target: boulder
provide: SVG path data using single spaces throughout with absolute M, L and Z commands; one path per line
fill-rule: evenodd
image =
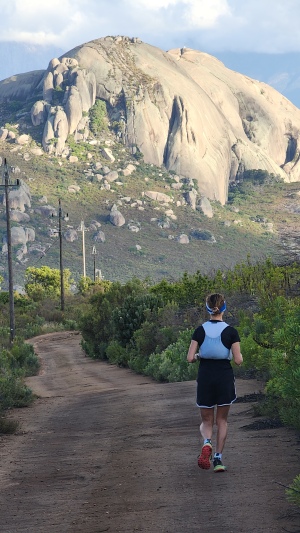
M 161 202 L 167 203 L 172 202 L 172 198 L 169 196 L 163 193 L 154 191 L 146 191 L 144 195 L 151 199 L 156 201 Z
M 58 215 L 56 208 L 50 205 L 44 205 L 42 206 L 37 208 L 36 207 L 34 211 L 38 214 L 39 214 L 46 218 L 55 217 Z
M 18 244 L 25 245 L 29 241 L 34 241 L 35 239 L 35 233 L 34 229 L 30 228 L 26 228 L 18 226 L 13 226 L 11 229 L 11 242 L 13 246 L 18 245 Z M 6 234 L 3 238 L 3 242 L 7 242 Z
M 190 205 L 194 211 L 196 208 L 197 191 L 194 189 L 193 189 L 189 191 L 185 194 L 185 199 L 189 206 Z
M 11 210 L 10 213 L 10 218 L 11 220 L 19 223 L 23 222 L 27 222 L 30 220 L 30 216 L 27 213 L 19 211 L 20 210 Z
M 87 112 L 94 105 L 96 96 L 96 81 L 93 72 L 87 72 L 84 70 L 79 70 L 74 77 L 73 83 L 78 90 L 80 94 L 82 103 L 82 111 Z
M 73 241 L 78 240 L 78 234 L 76 230 L 69 228 L 65 233 L 64 231 L 64 236 L 67 241 L 70 242 L 75 242 Z
M 16 255 L 16 259 L 21 262 L 23 262 L 22 261 L 24 257 L 28 252 L 26 244 L 24 244 L 17 250 Z
M 183 234 L 179 235 L 176 239 L 178 243 L 179 242 L 181 244 L 187 244 L 191 241 L 189 241 L 189 237 L 185 234 Z
M 213 216 L 213 210 L 210 202 L 207 197 L 202 197 L 199 201 L 199 208 L 203 213 L 203 214 L 209 218 L 212 218 Z
M 109 218 L 110 222 L 115 226 L 121 227 L 122 226 L 125 224 L 125 219 L 124 217 L 118 209 L 116 205 L 114 205 L 111 210 Z
M 35 102 L 32 107 L 31 110 L 31 119 L 32 123 L 34 126 L 38 126 L 44 123 L 46 119 L 47 115 L 47 105 L 45 101 L 44 101 L 38 100 L 40 101 Z
M 25 228 L 25 233 L 27 241 L 26 242 L 30 241 L 31 242 L 35 241 L 35 230 L 32 228 Z
M 22 146 L 28 144 L 30 140 L 30 136 L 26 134 L 23 134 L 16 138 L 16 143 Z
M 136 167 L 132 164 L 128 164 L 124 170 L 123 168 L 123 172 L 122 170 L 124 176 L 128 176 L 132 174 L 136 169 Z
M 49 114 L 44 127 L 43 133 L 42 144 L 45 151 L 49 153 L 52 153 L 54 146 L 51 141 L 54 139 L 54 130 L 53 126 L 54 120 L 54 115 Z
M 21 185 L 18 189 L 10 190 L 9 193 L 9 203 L 10 209 L 14 210 L 18 210 L 23 213 L 25 212 L 25 207 L 31 208 L 31 199 L 28 187 L 21 181 Z M 3 205 L 6 205 L 5 195 L 3 195 Z
M 117 180 L 118 178 L 118 172 L 116 171 L 110 171 L 109 173 L 105 175 L 105 179 L 109 182 L 113 182 Z
M 2 141 L 6 140 L 6 139 L 8 135 L 8 130 L 9 129 L 1 127 L 3 128 L 0 128 L 0 140 Z
M 43 86 L 43 100 L 49 103 L 51 103 L 53 95 L 54 84 L 53 81 L 53 74 L 52 72 L 48 72 L 45 77 L 44 79 Z
M 54 135 L 57 140 L 55 147 L 55 155 L 61 155 L 64 149 L 66 140 L 68 136 L 69 126 L 67 116 L 62 108 L 58 108 L 54 116 L 53 123 L 53 129 Z
M 104 243 L 106 239 L 105 236 L 104 232 L 100 230 L 99 230 L 94 237 L 94 241 L 102 243 Z
M 115 160 L 115 157 L 113 156 L 112 151 L 108 148 L 102 148 L 101 151 L 102 156 L 106 159 L 112 162 L 116 161 Z
M 48 65 L 48 71 L 53 71 L 57 66 L 61 64 L 58 58 L 55 58 L 51 59 Z
M 71 185 L 69 186 L 68 187 L 68 192 L 75 193 L 80 191 L 80 186 L 76 185 Z
M 73 134 L 77 128 L 78 124 L 82 118 L 82 102 L 80 93 L 77 87 L 72 86 L 69 92 L 67 101 L 65 105 L 65 112 L 67 117 L 69 128 L 69 134 Z
M 39 243 L 35 243 L 37 244 L 29 245 L 28 248 L 28 253 L 37 254 L 45 255 L 45 253 L 46 247 Z
M 44 153 L 42 149 L 38 147 L 35 147 L 30 149 L 31 154 L 35 156 L 40 156 L 44 154 L 42 153 Z

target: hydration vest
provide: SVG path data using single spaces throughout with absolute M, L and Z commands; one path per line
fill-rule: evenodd
M 200 357 L 206 359 L 225 359 L 232 360 L 232 355 L 231 350 L 225 347 L 221 340 L 221 334 L 228 324 L 222 321 L 222 322 L 213 323 L 208 321 L 202 325 L 204 329 L 205 333 L 205 337 L 203 342 L 200 347 Z

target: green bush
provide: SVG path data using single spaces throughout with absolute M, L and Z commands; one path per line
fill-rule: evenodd
M 153 354 L 149 357 L 149 361 L 144 372 L 159 381 L 173 382 L 191 380 L 197 377 L 198 364 L 191 364 L 187 362 L 186 357 L 192 336 L 193 330 L 186 330 L 181 332 L 177 341 L 161 353 Z
M 30 405 L 34 398 L 32 392 L 23 382 L 21 378 L 12 374 L 10 375 L 0 375 L 0 412 L 7 408 L 16 407 L 24 407 Z
M 93 134 L 96 135 L 108 129 L 108 125 L 107 110 L 105 101 L 97 99 L 93 107 L 89 110 L 90 124 L 90 128 Z
M 124 285 L 118 282 L 103 285 L 102 289 L 90 297 L 90 307 L 79 319 L 79 327 L 82 333 L 84 344 L 89 354 L 93 354 L 93 357 L 104 359 L 106 358 L 105 350 L 109 343 L 116 338 L 112 316 L 115 309 L 122 305 L 127 296 L 145 292 L 145 288 L 142 282 L 135 278 Z
M 111 342 L 107 345 L 106 351 L 106 355 L 110 363 L 119 365 L 120 366 L 128 366 L 128 353 L 126 349 L 122 346 L 115 340 Z
M 9 302 L 9 292 L 5 291 L 1 291 L 3 292 L 0 292 L 0 304 L 5 304 Z
M 147 294 L 137 295 L 133 294 L 126 297 L 123 303 L 123 305 L 115 309 L 112 314 L 112 320 L 116 337 L 123 346 L 126 346 L 132 338 L 135 331 L 139 329 L 145 319 L 147 311 L 152 311 L 162 306 L 162 299 L 159 295 Z
M 300 506 L 300 473 L 294 480 L 292 484 L 288 487 L 286 491 L 287 497 L 290 502 L 296 504 L 299 508 Z

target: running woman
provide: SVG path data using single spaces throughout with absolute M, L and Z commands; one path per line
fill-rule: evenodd
M 231 363 L 232 357 L 235 364 L 239 366 L 244 362 L 240 349 L 240 339 L 237 330 L 223 321 L 223 315 L 226 309 L 226 303 L 223 294 L 215 293 L 206 297 L 206 309 L 210 316 L 210 320 L 206 321 L 194 331 L 187 356 L 187 362 L 192 363 L 200 361 L 197 380 L 197 405 L 200 409 L 201 422 L 200 431 L 204 442 L 198 460 L 198 466 L 208 471 L 212 457 L 212 439 L 214 420 L 217 427 L 216 447 L 213 459 L 214 472 L 224 472 L 226 468 L 222 461 L 222 455 L 227 435 L 227 420 L 231 404 L 236 400 L 235 380 Z

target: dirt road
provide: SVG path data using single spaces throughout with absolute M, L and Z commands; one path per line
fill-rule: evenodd
M 20 420 L 20 428 L 16 435 L 0 437 L 1 462 L 0 471 L 0 533 L 134 533 L 260 533 L 295 532 L 300 530 L 300 516 L 286 500 L 283 485 L 288 485 L 300 471 L 300 444 L 296 432 L 283 428 L 246 431 L 243 427 L 253 422 L 250 403 L 236 403 L 231 410 L 229 432 L 224 458 L 229 470 L 221 474 L 200 470 L 196 464 L 200 445 L 198 411 L 195 405 L 195 382 L 160 384 L 126 370 L 85 357 L 80 347 L 80 335 L 64 332 L 37 337 L 32 342 L 42 361 L 41 373 L 27 381 L 39 398 L 31 407 L 14 411 L 11 416 Z M 238 396 L 260 391 L 261 385 L 254 381 L 237 380 Z

